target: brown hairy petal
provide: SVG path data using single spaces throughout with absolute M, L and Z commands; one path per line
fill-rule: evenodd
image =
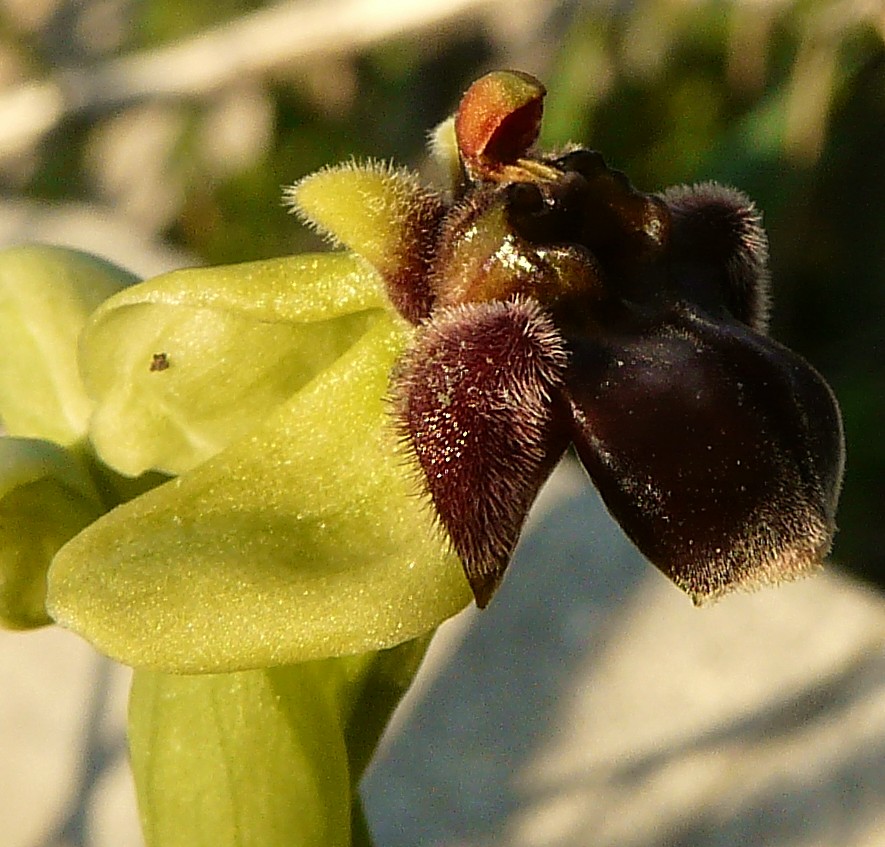
M 839 409 L 827 384 L 802 358 L 773 341 L 733 322 L 715 322 L 681 309 L 645 333 L 598 342 L 576 341 L 566 391 L 574 419 L 573 443 L 613 516 L 647 557 L 699 603 L 738 587 L 751 587 L 790 579 L 819 564 L 830 548 L 843 465 L 843 439 Z
M 561 338 L 540 306 L 528 297 L 509 300 L 461 305 L 438 312 L 397 367 L 392 380 L 392 395 L 396 420 L 422 471 L 423 480 L 440 520 L 459 555 L 479 607 L 485 608 L 503 575 L 532 502 L 567 444 L 568 436 L 552 414 L 552 394 L 560 388 L 567 361 Z
M 748 197 L 739 190 L 710 182 L 697 185 L 672 187 L 662 195 L 672 214 L 671 248 L 673 277 L 679 280 L 679 287 L 691 302 L 716 314 L 723 306 L 732 317 L 764 333 L 768 324 L 769 298 L 768 242 L 759 211 Z

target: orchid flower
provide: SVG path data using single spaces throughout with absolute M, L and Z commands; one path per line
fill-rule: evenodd
M 536 151 L 545 89 L 527 74 L 504 70 L 479 79 L 434 137 L 433 152 L 452 178 L 448 191 L 426 187 L 411 171 L 378 164 L 347 164 L 306 177 L 287 196 L 305 220 L 348 251 L 177 271 L 133 286 L 131 275 L 84 255 L 51 248 L 15 248 L 0 253 L 0 326 L 8 343 L 0 369 L 0 454 L 0 622 L 21 629 L 57 621 L 135 669 L 128 735 L 146 842 L 164 847 L 242 843 L 339 847 L 369 841 L 355 788 L 388 717 L 416 671 L 433 628 L 470 602 L 486 607 L 506 570 L 532 502 L 564 452 L 573 447 L 613 515 L 644 555 L 698 602 L 737 589 L 793 578 L 817 566 L 830 549 L 843 464 L 843 439 L 838 405 L 822 377 L 804 360 L 767 336 L 767 244 L 759 213 L 742 193 L 710 183 L 642 194 L 595 152 L 573 146 L 551 153 Z
M 429 191 L 408 171 L 346 165 L 310 176 L 292 189 L 288 198 L 306 220 L 367 260 L 384 279 L 390 302 L 418 330 L 414 342 L 394 366 L 390 390 L 392 414 L 424 490 L 461 561 L 478 606 L 486 607 L 505 572 L 536 494 L 571 444 L 614 517 L 647 558 L 699 603 L 729 591 L 793 578 L 820 564 L 830 549 L 843 465 L 843 439 L 839 408 L 826 382 L 807 362 L 766 335 L 768 308 L 767 238 L 757 209 L 740 191 L 709 183 L 645 195 L 596 152 L 574 146 L 555 153 L 536 152 L 545 88 L 528 74 L 504 71 L 488 74 L 469 87 L 453 120 L 437 131 L 435 150 L 455 155 L 452 196 Z M 373 205 L 352 203 L 358 196 L 384 198 Z
M 37 356 L 24 342 L 9 350 L 5 377 L 31 418 L 4 399 L 4 414 L 21 470 L 7 474 L 5 507 L 29 522 L 40 515 L 14 498 L 42 474 L 82 505 L 48 529 L 38 557 L 9 536 L 3 614 L 12 625 L 33 625 L 53 618 L 125 663 L 179 673 L 225 672 L 387 649 L 424 634 L 465 605 L 471 588 L 477 605 L 487 605 L 506 570 L 532 502 L 562 455 L 572 446 L 614 517 L 647 558 L 699 603 L 733 589 L 789 580 L 818 566 L 830 548 L 843 465 L 843 438 L 838 406 L 827 384 L 807 362 L 766 335 L 768 306 L 767 240 L 758 211 L 741 192 L 710 183 L 646 194 L 596 153 L 573 145 L 553 153 L 536 150 L 545 89 L 527 74 L 502 70 L 471 85 L 454 116 L 434 133 L 433 151 L 452 179 L 447 191 L 428 187 L 411 171 L 377 163 L 340 165 L 308 176 L 287 191 L 288 200 L 307 222 L 350 251 L 179 271 L 118 291 L 100 285 L 53 354 L 66 378 L 22 385 L 19 376 Z M 75 429 L 57 432 L 54 385 L 76 385 Z M 86 281 L 92 260 L 27 253 L 50 277 L 69 265 Z M 22 291 L 19 252 L 5 256 L 9 292 Z M 7 324 L 19 327 L 24 311 L 9 309 Z M 124 477 L 144 479 L 125 490 Z

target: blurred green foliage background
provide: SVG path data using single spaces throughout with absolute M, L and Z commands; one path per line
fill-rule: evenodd
M 544 139 L 551 146 L 574 140 L 600 150 L 644 191 L 707 178 L 734 184 L 750 194 L 766 214 L 774 282 L 773 335 L 804 354 L 830 381 L 844 410 L 849 456 L 834 561 L 885 587 L 885 398 L 885 8 L 881 0 L 732 0 L 656 0 L 577 2 L 546 0 L 428 0 L 423 4 L 368 0 L 296 0 L 275 5 L 242 0 L 0 0 L 0 206 L 26 198 L 35 211 L 86 202 L 151 239 L 175 246 L 201 263 L 227 263 L 314 249 L 319 245 L 280 206 L 281 187 L 318 167 L 353 156 L 386 158 L 423 167 L 426 131 L 449 114 L 471 80 L 493 67 L 517 67 L 538 75 L 548 86 Z

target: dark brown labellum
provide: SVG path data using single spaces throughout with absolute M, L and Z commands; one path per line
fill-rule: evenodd
M 834 528 L 835 507 L 842 470 L 840 420 L 832 395 L 820 376 L 795 354 L 736 323 L 716 323 L 682 307 L 636 336 L 576 341 L 566 392 L 574 418 L 573 440 L 583 462 L 613 515 L 647 557 L 699 602 L 736 586 L 762 585 L 798 575 L 819 563 L 828 551 Z

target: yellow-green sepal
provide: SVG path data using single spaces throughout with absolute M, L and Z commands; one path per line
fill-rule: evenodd
M 387 312 L 378 313 L 370 330 L 347 352 L 244 437 L 193 470 L 110 512 L 61 549 L 50 571 L 49 608 L 56 620 L 86 637 L 101 650 L 127 664 L 183 673 L 230 671 L 353 654 L 392 646 L 427 632 L 465 606 L 470 598 L 461 568 L 421 491 L 413 461 L 402 449 L 386 401 L 389 373 L 413 333 L 408 324 Z
M 0 624 L 11 629 L 27 629 L 52 623 L 45 609 L 46 573 L 52 558 L 59 548 L 103 512 L 101 499 L 81 458 L 53 443 L 37 439 L 2 437 L 0 441 Z
M 97 403 L 89 435 L 100 459 L 119 472 L 134 476 L 152 468 L 177 475 L 206 460 L 239 438 L 331 364 L 366 331 L 374 315 L 386 308 L 382 283 L 366 264 L 346 253 L 279 258 L 238 265 L 179 270 L 137 285 L 108 300 L 96 311 L 85 330 L 81 346 L 81 366 L 86 386 Z
M 443 205 L 440 197 L 422 184 L 416 173 L 404 168 L 396 168 L 385 163 L 371 161 L 363 164 L 347 163 L 323 169 L 304 178 L 286 191 L 286 200 L 305 221 L 338 244 L 356 252 L 387 278 L 396 277 L 404 268 L 413 266 L 427 250 L 434 228 L 443 212 Z
M 7 434 L 49 440 L 66 446 L 81 439 L 86 431 L 92 406 L 80 379 L 77 360 L 78 336 L 89 314 L 105 299 L 137 279 L 132 274 L 101 259 L 78 251 L 44 245 L 15 246 L 0 251 L 0 336 L 3 340 L 3 354 L 0 358 L 0 416 Z

